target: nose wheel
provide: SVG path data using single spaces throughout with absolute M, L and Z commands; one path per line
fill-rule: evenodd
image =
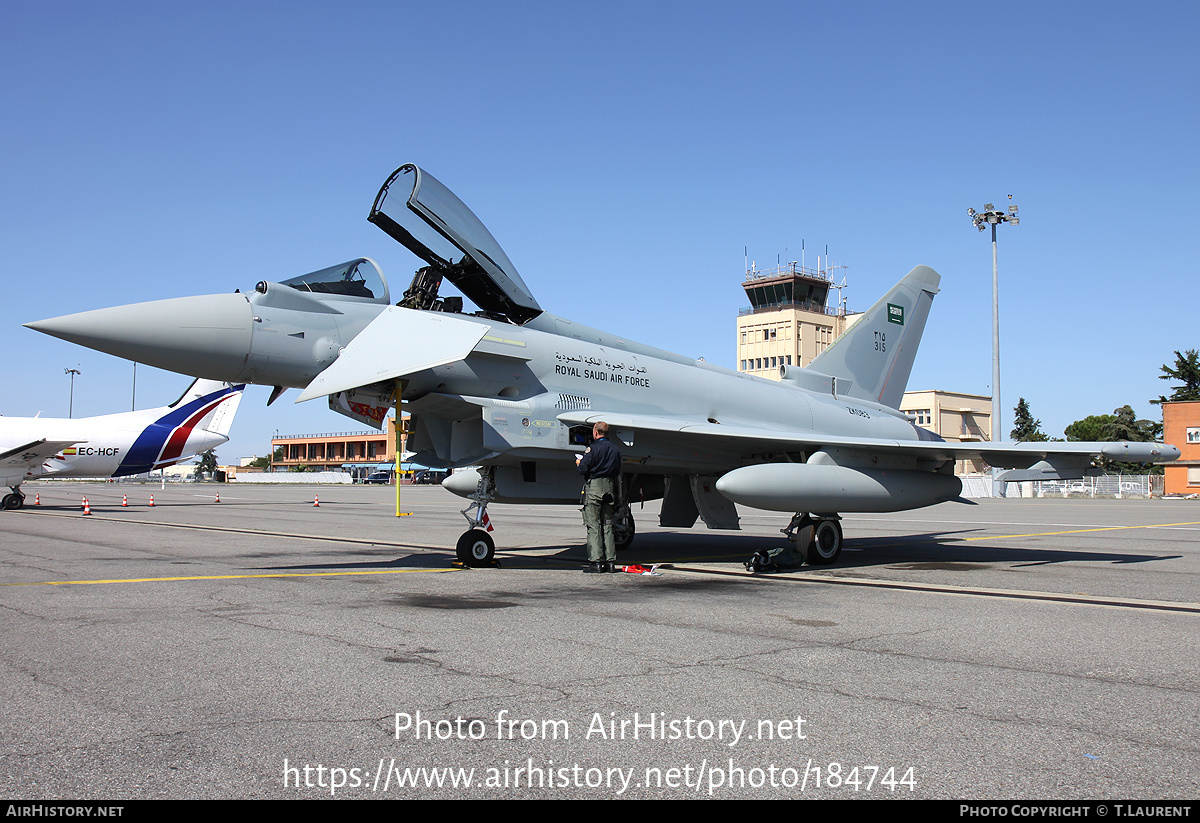
M 15 510 L 20 509 L 24 506 L 25 495 L 15 489 L 12 493 L 5 495 L 0 502 L 0 508 L 7 510 Z
M 489 566 L 494 564 L 495 550 L 495 545 L 491 536 L 482 529 L 470 529 L 459 538 L 456 548 L 456 554 L 459 561 L 468 566 Z

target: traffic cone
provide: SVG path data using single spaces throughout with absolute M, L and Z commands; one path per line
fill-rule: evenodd
M 155 505 L 153 496 L 151 493 L 149 501 L 149 506 L 152 507 Z
M 221 503 L 220 498 L 219 491 L 217 491 L 214 503 Z
M 314 507 L 319 507 L 319 496 L 315 494 L 314 499 Z
M 90 506 L 87 498 L 84 498 L 83 515 L 88 517 L 91 513 L 90 510 Z
M 35 498 L 34 505 L 36 506 L 40 505 L 40 493 L 35 493 Z
M 123 495 L 123 498 L 122 507 L 128 507 L 127 496 L 128 495 Z

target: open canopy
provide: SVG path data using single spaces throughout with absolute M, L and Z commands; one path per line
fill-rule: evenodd
M 436 269 L 467 297 L 487 313 L 503 316 L 518 324 L 525 323 L 543 311 L 516 271 L 515 267 L 484 225 L 452 192 L 431 175 L 412 164 L 406 164 L 394 172 L 384 184 L 377 196 L 368 219 Z M 383 209 L 391 186 L 401 180 L 400 190 L 411 185 L 411 192 L 401 208 L 395 208 L 389 203 L 387 213 Z

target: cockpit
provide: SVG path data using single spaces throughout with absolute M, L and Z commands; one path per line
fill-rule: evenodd
M 427 263 L 415 276 L 400 305 L 418 309 L 451 311 L 460 309 L 461 298 L 439 298 L 437 292 L 443 276 L 490 317 L 518 324 L 526 323 L 543 312 L 523 282 L 512 263 L 484 225 L 452 192 L 431 175 L 412 164 L 406 164 L 391 175 L 378 193 L 368 219 Z M 396 183 L 399 190 L 412 189 L 401 206 L 384 208 L 391 187 Z
M 367 258 L 360 258 L 286 280 L 280 284 L 303 292 L 350 297 L 388 304 L 390 300 L 389 290 L 381 271 L 375 262 Z

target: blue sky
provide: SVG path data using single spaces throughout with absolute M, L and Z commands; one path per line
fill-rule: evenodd
M 1200 188 L 1197 159 L 1199 6 L 1187 3 L 805 3 L 560 3 L 9 3 L 0 33 L 3 280 L 0 339 L 6 351 L 4 414 L 67 416 L 68 367 L 76 368 L 75 416 L 129 409 L 131 364 L 21 328 L 31 320 L 130 302 L 246 289 L 365 255 L 378 260 L 396 293 L 404 289 L 419 261 L 364 219 L 379 185 L 403 162 L 418 162 L 454 190 L 488 225 L 545 309 L 603 329 L 732 367 L 745 252 L 761 266 L 829 251 L 846 276 L 850 309 L 863 310 L 915 264 L 931 265 L 944 277 L 909 387 L 991 393 L 990 236 L 972 229 L 966 208 L 1019 203 L 1021 225 L 1000 227 L 1002 386 L 1007 431 L 1017 397 L 1024 396 L 1052 436 L 1077 419 L 1129 403 L 1141 417 L 1159 415 L 1147 400 L 1169 390 L 1156 376 L 1175 350 L 1200 347 L 1192 304 L 1198 279 L 1191 199 Z M 267 452 L 270 435 L 359 429 L 318 402 L 294 405 L 291 391 L 268 410 L 266 387 L 251 388 L 220 460 Z M 138 407 L 174 400 L 188 379 L 139 366 Z

